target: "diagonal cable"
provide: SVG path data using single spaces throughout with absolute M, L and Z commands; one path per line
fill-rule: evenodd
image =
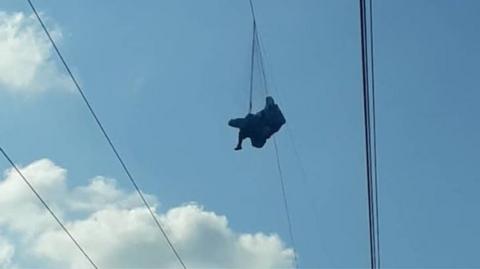
M 10 164 L 13 169 L 14 169 L 35 195 L 42 204 L 63 230 L 73 242 L 79 250 L 85 257 L 92 266 L 93 268 L 98 269 L 97 265 L 93 261 L 90 257 L 73 236 L 62 222 L 52 210 L 45 201 L 35 189 L 17 166 L 10 157 L 4 150 L 1 146 L 0 151 L 4 157 Z
M 145 198 L 136 182 L 109 136 L 106 131 L 87 98 L 65 60 L 57 46 L 46 27 L 31 1 L 32 0 L 27 0 L 27 1 L 52 45 L 65 68 L 72 80 L 77 90 L 81 96 L 88 109 L 101 131 L 122 167 L 124 171 L 140 197 L 142 201 L 147 208 L 155 223 L 158 228 L 167 242 L 169 246 L 183 268 L 187 269 L 181 257 L 158 220 Z
M 275 137 L 273 137 L 276 160 L 276 163 L 279 175 L 282 192 L 282 197 L 288 226 L 288 230 L 291 243 L 296 252 L 296 246 L 294 238 L 293 228 L 291 218 L 288 202 L 283 172 L 281 164 L 277 142 Z M 265 68 L 263 60 L 263 56 L 260 37 L 258 30 L 256 26 L 256 21 L 253 3 L 252 4 L 252 0 L 249 0 L 254 27 L 254 31 L 253 46 L 257 49 L 259 61 L 259 66 L 263 80 L 265 93 L 268 97 L 269 93 L 265 71 Z M 298 263 L 296 253 L 294 253 L 294 267 L 298 269 Z M 254 50 L 253 49 L 252 54 Z

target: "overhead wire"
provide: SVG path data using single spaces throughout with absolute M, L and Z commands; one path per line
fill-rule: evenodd
M 71 240 L 82 254 L 88 261 L 93 268 L 98 269 L 97 265 L 87 253 L 84 249 L 58 217 L 46 202 L 36 190 L 35 188 L 25 176 L 22 172 L 7 153 L 1 146 L 0 151 L 6 160 L 8 161 L 11 166 L 22 179 L 24 182 L 34 194 L 41 203 L 58 224 Z
M 370 254 L 370 264 L 372 269 L 376 268 L 375 254 L 374 231 L 372 200 L 371 186 L 372 182 L 371 174 L 370 135 L 369 129 L 370 129 L 369 123 L 370 119 L 369 112 L 369 100 L 368 83 L 367 52 L 365 34 L 366 36 L 365 23 L 365 0 L 360 0 L 360 22 L 362 58 L 362 71 L 363 93 L 364 121 L 365 143 L 366 165 L 367 181 L 368 217 L 369 224 Z
M 378 231 L 378 195 L 376 175 L 376 145 L 375 138 L 372 139 L 372 129 L 375 125 L 375 110 L 372 110 L 370 97 L 372 94 L 372 102 L 374 102 L 374 91 L 371 92 L 369 84 L 370 80 L 369 69 L 369 60 L 368 62 L 369 53 L 366 12 L 367 14 L 366 0 L 359 0 L 360 18 L 361 45 L 363 98 L 365 144 L 366 169 L 367 183 L 369 232 L 370 254 L 370 264 L 372 269 L 379 268 L 379 259 L 378 250 L 379 246 Z M 370 30 L 373 30 L 372 21 L 372 4 L 370 1 Z M 373 38 L 370 34 L 370 52 L 373 52 Z M 374 140 L 374 144 L 372 147 L 372 140 Z M 374 58 L 371 58 L 371 64 Z
M 66 70 L 73 82 L 77 90 L 81 96 L 88 109 L 116 157 L 120 164 L 123 170 L 134 187 L 139 196 L 151 215 L 153 220 L 165 239 L 178 261 L 184 269 L 187 269 L 186 265 L 171 241 L 166 232 L 155 215 L 140 189 L 138 185 L 126 165 L 123 159 L 119 153 L 98 117 L 82 89 L 65 60 L 55 42 L 51 36 L 43 21 L 39 15 L 31 0 L 27 0 L 28 3 L 40 24 L 51 43 L 53 47 L 64 66 Z

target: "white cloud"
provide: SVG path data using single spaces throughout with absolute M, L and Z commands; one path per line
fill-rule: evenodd
M 30 191 L 19 176 L 14 171 L 10 170 L 5 173 L 5 179 L 0 182 L 0 220 L 0 225 L 6 227 L 11 231 L 21 233 L 27 236 L 32 236 L 38 232 L 54 226 L 48 213 L 42 209 L 36 198 Z M 36 187 L 39 193 L 48 195 L 51 197 L 58 197 L 61 193 L 65 193 L 66 188 L 65 183 L 66 171 L 60 167 L 56 166 L 49 160 L 41 160 L 33 163 L 24 169 L 25 176 L 30 179 L 32 184 Z M 51 207 L 56 207 L 54 202 Z
M 41 92 L 52 89 L 73 89 L 71 84 L 64 72 L 59 70 L 58 62 L 53 56 L 53 49 L 38 23 L 33 15 L 28 16 L 21 12 L 13 13 L 0 12 L 0 90 L 5 90 L 13 93 L 28 94 L 32 94 Z M 50 32 L 55 40 L 61 40 L 62 34 L 58 28 L 55 28 Z
M 6 240 L 0 236 L 0 267 L 3 268 L 12 268 L 12 259 L 14 255 L 14 247 Z
M 95 176 L 87 186 L 67 187 L 67 171 L 44 158 L 21 169 L 39 192 L 65 221 L 68 228 L 100 268 L 179 268 L 177 261 L 152 220 L 147 209 L 143 207 L 135 193 L 125 191 L 118 188 L 114 180 Z M 268 235 L 263 233 L 247 234 L 238 234 L 230 228 L 226 217 L 206 210 L 197 204 L 190 203 L 168 210 L 165 214 L 156 213 L 160 221 L 189 268 L 292 268 L 293 251 L 285 247 L 281 239 L 275 234 Z M 13 260 L 38 260 L 41 267 L 56 268 L 90 268 L 88 263 L 39 203 L 14 171 L 8 169 L 0 183 L 0 228 L 12 244 L 0 239 L 0 266 L 9 263 Z M 146 195 L 149 202 L 154 205 L 158 204 L 154 196 Z

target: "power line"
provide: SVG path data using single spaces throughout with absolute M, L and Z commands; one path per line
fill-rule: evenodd
M 375 119 L 374 110 L 372 111 L 370 104 L 369 70 L 367 32 L 366 9 L 366 4 L 365 0 L 359 0 L 360 18 L 361 45 L 362 67 L 362 73 L 363 91 L 365 140 L 366 164 L 368 203 L 369 233 L 370 243 L 370 261 L 372 269 L 376 269 L 378 266 L 378 243 L 379 241 L 377 236 L 378 232 L 377 226 L 378 222 L 377 216 L 378 210 L 377 188 L 376 179 L 374 183 L 374 173 L 376 176 L 376 165 L 375 156 L 373 152 L 376 145 L 372 146 L 372 123 Z M 372 29 L 371 23 L 373 19 L 370 17 L 370 29 Z M 371 43 L 374 39 L 370 36 Z M 370 12 L 371 10 L 371 1 L 370 3 Z M 371 52 L 374 50 L 371 46 Z M 373 118 L 370 113 L 372 112 Z M 372 16 L 371 11 L 370 16 Z
M 363 90 L 364 114 L 365 139 L 366 153 L 366 165 L 367 181 L 368 203 L 369 234 L 370 242 L 370 262 L 372 269 L 376 268 L 375 253 L 374 233 L 373 226 L 374 226 L 373 219 L 373 215 L 371 186 L 372 182 L 371 173 L 371 166 L 370 143 L 370 134 L 369 130 L 370 126 L 369 105 L 368 78 L 367 57 L 367 52 L 365 36 L 366 33 L 365 28 L 365 0 L 360 0 L 360 17 L 361 37 L 362 59 L 362 68 Z
M 50 34 L 42 20 L 31 1 L 32 0 L 27 0 L 27 1 L 52 45 L 61 61 L 76 87 L 88 109 L 101 131 L 122 167 L 124 171 L 140 197 L 145 206 L 146 206 L 156 225 L 158 227 L 166 241 L 181 265 L 185 269 L 187 269 L 182 259 L 157 218 L 145 198 L 140 189 L 126 165 L 113 143 L 99 119 L 83 91 L 69 67 Z
M 90 257 L 73 236 L 62 222 L 57 216 L 51 209 L 46 202 L 35 189 L 21 171 L 12 160 L 8 154 L 4 150 L 1 146 L 0 151 L 4 157 L 10 164 L 13 169 L 14 169 L 35 195 L 42 204 L 63 230 L 73 242 L 79 250 L 85 257 L 92 266 L 93 268 L 98 269 L 97 265 L 93 261 Z

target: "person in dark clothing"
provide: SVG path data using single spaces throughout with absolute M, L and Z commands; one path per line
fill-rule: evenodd
M 278 132 L 282 125 L 286 123 L 286 121 L 282 113 L 279 108 L 275 103 L 272 97 L 268 96 L 266 99 L 266 104 L 264 109 L 255 114 L 249 113 L 246 117 L 242 118 L 233 119 L 228 122 L 229 126 L 239 129 L 238 142 L 235 150 L 239 150 L 242 149 L 242 143 L 245 138 L 250 138 L 252 146 L 258 148 L 262 148 L 265 144 L 268 138 L 270 138 L 274 133 Z
M 267 138 L 269 138 L 275 133 L 279 131 L 282 126 L 286 123 L 286 121 L 281 111 L 278 106 L 274 101 L 272 97 L 268 96 L 266 99 L 266 103 L 265 107 L 262 111 L 258 112 L 261 113 L 261 118 L 263 119 L 265 126 L 270 130 L 267 134 Z

